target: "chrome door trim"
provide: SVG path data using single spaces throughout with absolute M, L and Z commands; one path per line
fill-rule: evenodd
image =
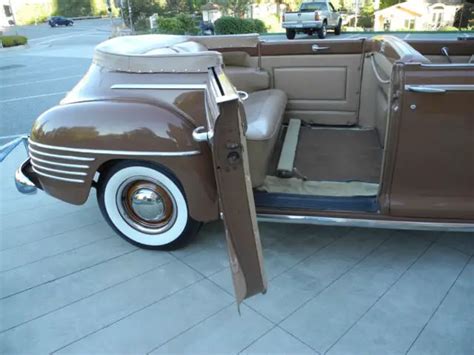
M 420 85 L 415 85 L 407 84 L 405 86 L 405 90 L 408 91 L 428 93 L 442 93 L 448 91 L 474 91 L 474 84 L 442 84 Z
M 367 219 L 345 218 L 336 217 L 314 216 L 290 215 L 268 214 L 258 214 L 257 218 L 259 222 L 289 223 L 300 224 L 309 224 L 335 226 L 337 226 L 371 228 L 394 229 L 405 230 L 420 230 L 441 231 L 464 232 L 474 232 L 474 223 L 431 222 L 402 221 Z
M 46 149 L 57 150 L 90 154 L 118 155 L 145 156 L 167 156 L 169 157 L 197 155 L 201 153 L 199 150 L 187 151 L 168 152 L 146 151 L 132 151 L 112 150 L 92 149 L 80 148 L 76 148 L 57 146 L 48 145 L 35 142 L 30 139 L 29 141 L 30 145 L 32 145 Z M 48 154 L 50 153 L 37 152 L 40 154 Z M 69 156 L 60 156 L 66 158 L 72 158 Z M 83 158 L 89 160 L 95 160 L 92 158 Z
M 423 63 L 419 64 L 423 67 L 432 68 L 446 68 L 444 69 L 461 68 L 466 67 L 469 69 L 474 68 L 474 64 L 470 63 L 457 63 L 447 64 L 449 63 L 444 64 L 426 63 Z

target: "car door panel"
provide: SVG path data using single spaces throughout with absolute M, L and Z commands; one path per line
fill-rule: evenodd
M 285 91 L 288 97 L 288 102 L 285 115 L 286 119 L 297 117 L 309 123 L 337 125 L 352 125 L 357 123 L 358 119 L 361 73 L 362 54 L 363 50 L 362 41 L 315 41 L 311 40 L 300 43 L 263 43 L 262 50 L 261 67 L 269 72 L 272 78 L 271 87 Z
M 395 216 L 458 219 L 474 219 L 474 67 L 466 65 L 396 65 L 396 76 L 400 78 L 400 84 L 398 88 L 399 103 L 392 107 L 390 135 L 397 137 L 391 170 L 390 202 L 390 214 Z
M 264 272 L 262 250 L 256 217 L 254 197 L 250 177 L 246 138 L 245 134 L 246 126 L 244 109 L 234 89 L 220 68 L 210 80 L 211 84 L 208 91 L 208 116 L 212 117 L 208 123 L 209 132 L 213 132 L 210 144 L 212 150 L 215 175 L 219 196 L 220 211 L 224 222 L 229 253 L 230 267 L 233 279 L 236 299 L 238 303 L 253 295 L 266 292 L 266 280 Z

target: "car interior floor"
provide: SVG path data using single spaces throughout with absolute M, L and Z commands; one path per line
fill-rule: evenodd
M 295 161 L 295 166 L 298 172 L 309 180 L 318 181 L 358 181 L 375 183 L 379 181 L 382 157 L 382 148 L 379 143 L 377 134 L 374 129 L 313 128 L 309 127 L 301 127 Z
M 374 128 L 309 126 L 302 124 L 293 135 L 293 153 L 288 147 L 291 125 L 291 120 L 290 125 L 283 128 L 282 135 L 276 148 L 273 160 L 264 183 L 258 190 L 266 192 L 332 196 L 373 196 L 377 194 L 381 170 L 383 151 L 377 132 Z M 286 174 L 281 171 L 281 162 L 285 159 L 290 161 Z

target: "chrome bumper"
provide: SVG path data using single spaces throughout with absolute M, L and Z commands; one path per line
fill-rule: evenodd
M 16 171 L 15 176 L 15 181 L 16 187 L 19 192 L 23 194 L 29 194 L 36 193 L 37 189 L 37 188 L 33 182 L 25 175 L 24 170 L 30 163 L 30 159 L 28 157 L 28 159 L 24 161 Z
M 313 28 L 318 29 L 322 27 L 322 21 L 312 21 L 298 22 L 294 21 L 296 22 L 292 22 L 284 23 L 283 22 L 282 27 L 286 29 L 304 29 Z

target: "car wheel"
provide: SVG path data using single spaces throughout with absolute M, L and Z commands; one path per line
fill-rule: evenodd
M 335 35 L 339 35 L 341 34 L 342 26 L 342 21 L 339 21 L 337 26 L 336 26 L 334 30 L 335 34 Z
M 292 40 L 294 39 L 296 35 L 296 31 L 292 29 L 286 29 L 286 35 L 287 39 Z
M 323 22 L 322 26 L 317 32 L 318 38 L 322 39 L 326 38 L 327 32 L 327 26 L 326 22 Z
M 140 247 L 150 249 L 171 249 L 183 245 L 198 232 L 201 223 L 194 220 L 189 216 L 187 202 L 182 188 L 176 177 L 165 169 L 149 163 L 129 161 L 123 161 L 113 166 L 100 176 L 98 187 L 98 202 L 102 213 L 109 224 L 126 240 Z

